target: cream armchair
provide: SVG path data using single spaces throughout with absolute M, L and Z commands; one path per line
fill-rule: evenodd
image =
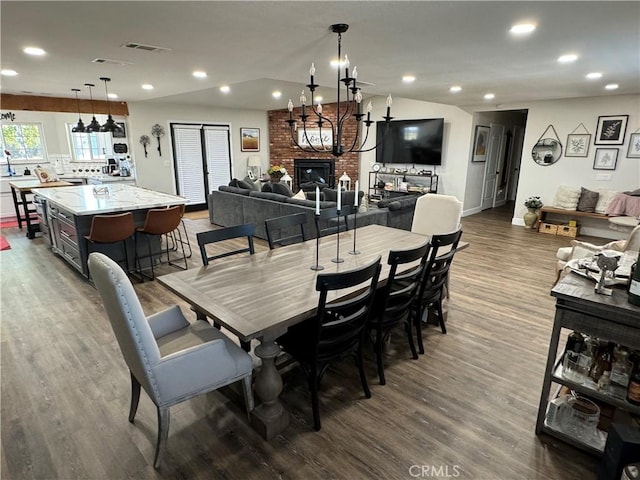
M 557 272 L 556 282 L 559 279 L 568 262 L 575 259 L 590 257 L 603 250 L 614 250 L 622 252 L 631 251 L 636 251 L 640 250 L 640 224 L 631 231 L 629 237 L 625 240 L 621 240 L 610 242 L 604 245 L 595 245 L 590 243 L 573 240 L 571 246 L 559 248 L 556 255 L 558 259 L 556 268 Z
M 141 386 L 156 405 L 158 421 L 158 431 L 154 467 L 158 468 L 167 443 L 170 417 L 169 407 L 201 394 L 206 393 L 237 381 L 243 380 L 246 407 L 248 412 L 253 408 L 253 398 L 251 389 L 252 363 L 250 356 L 223 334 L 205 321 L 197 320 L 192 324 L 188 322 L 177 305 L 146 318 L 135 291 L 125 272 L 111 258 L 99 253 L 91 253 L 88 262 L 90 273 L 100 295 L 124 359 L 130 371 L 132 391 L 129 419 L 132 424 L 137 410 Z

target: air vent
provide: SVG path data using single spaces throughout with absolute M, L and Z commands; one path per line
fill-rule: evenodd
M 132 42 L 128 42 L 121 46 L 128 48 L 142 50 L 152 52 L 161 53 L 171 51 L 171 49 L 162 47 L 147 45 Z
M 96 58 L 92 60 L 92 63 L 105 64 L 110 64 L 122 66 L 134 65 L 134 63 L 125 61 L 109 59 L 101 58 Z

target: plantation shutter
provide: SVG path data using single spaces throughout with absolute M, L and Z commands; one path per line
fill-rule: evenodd
M 207 169 L 208 175 L 207 180 L 209 191 L 217 190 L 220 185 L 228 185 L 231 179 L 231 168 L 230 149 L 229 128 L 222 126 L 204 126 L 204 140 L 207 164 Z

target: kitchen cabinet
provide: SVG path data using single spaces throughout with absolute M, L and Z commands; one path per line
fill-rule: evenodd
M 421 195 L 427 193 L 437 193 L 439 176 L 435 174 L 427 173 L 417 173 L 413 174 L 407 173 L 389 173 L 378 171 L 373 171 L 369 173 L 369 197 L 373 199 L 379 199 L 396 196 L 411 194 Z M 390 190 L 386 185 L 392 183 L 392 187 Z M 402 188 L 406 185 L 406 189 Z
M 626 346 L 631 350 L 640 349 L 640 308 L 629 303 L 626 289 L 614 287 L 612 297 L 594 293 L 595 282 L 570 272 L 552 290 L 551 295 L 556 297 L 556 312 L 552 331 L 537 418 L 536 434 L 546 433 L 593 454 L 602 455 L 604 445 L 603 441 L 586 442 L 565 433 L 557 425 L 546 422 L 549 403 L 558 393 L 561 387 L 565 386 L 579 394 L 634 415 L 640 415 L 640 407 L 631 404 L 627 401 L 599 391 L 592 384 L 569 380 L 562 375 L 562 353 L 557 353 L 562 329 L 574 330 L 607 341 Z M 601 437 L 606 438 L 606 432 L 600 432 Z M 556 388 L 552 391 L 554 384 Z

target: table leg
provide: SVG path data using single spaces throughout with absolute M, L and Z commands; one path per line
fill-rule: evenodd
M 14 206 L 19 229 L 22 229 L 22 219 L 19 208 L 19 202 L 16 193 L 15 189 L 11 186 L 11 191 L 13 199 Z
M 279 399 L 283 384 L 282 379 L 275 365 L 275 359 L 282 349 L 272 340 L 263 338 L 260 344 L 255 349 L 255 353 L 262 361 L 262 365 L 256 377 L 254 389 L 256 394 L 262 403 L 251 412 L 251 422 L 253 426 L 265 439 L 269 440 L 283 431 L 289 423 L 289 414 L 284 408 Z
M 39 230 L 39 225 L 32 225 L 30 215 L 30 213 L 28 209 L 28 205 L 25 191 L 21 191 L 21 199 L 23 207 L 24 213 L 24 218 L 27 232 L 26 235 L 29 239 L 35 238 L 35 232 Z

